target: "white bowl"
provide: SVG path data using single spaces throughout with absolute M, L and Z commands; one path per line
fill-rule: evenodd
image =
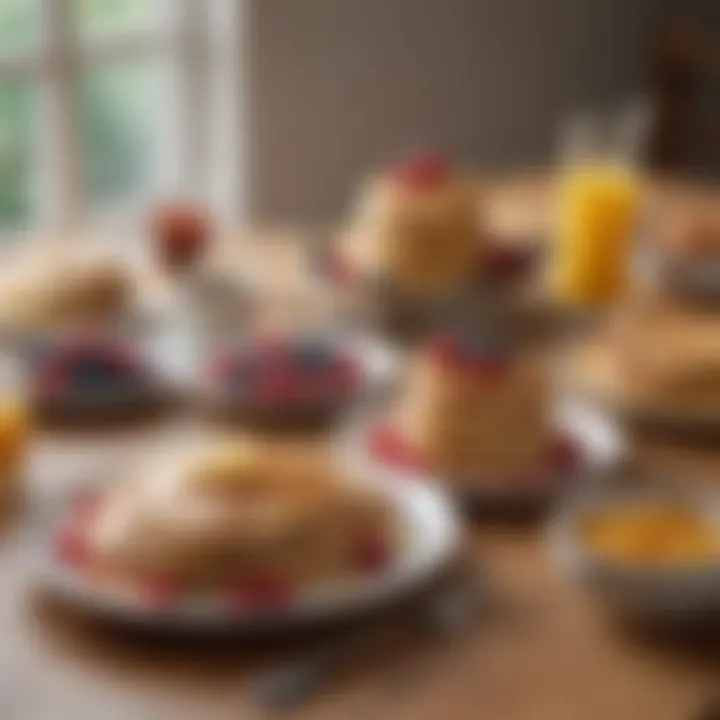
M 647 567 L 621 562 L 597 555 L 587 546 L 580 532 L 580 523 L 588 514 L 602 509 L 628 505 L 650 499 L 663 499 L 689 506 L 704 516 L 709 516 L 713 522 L 720 522 L 717 500 L 678 492 L 663 488 L 635 488 L 631 489 L 597 489 L 595 493 L 573 501 L 560 510 L 550 524 L 548 536 L 551 552 L 558 567 L 571 578 L 585 587 L 591 595 L 604 602 L 612 609 L 632 618 L 673 622 L 696 621 L 714 613 L 720 614 L 720 562 L 695 566 L 675 567 Z

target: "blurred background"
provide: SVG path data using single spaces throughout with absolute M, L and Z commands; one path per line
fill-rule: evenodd
M 7 240 L 22 231 L 59 230 L 140 217 L 153 199 L 188 195 L 206 200 L 227 223 L 327 222 L 339 216 L 358 177 L 408 148 L 432 145 L 492 173 L 549 166 L 553 162 L 560 120 L 577 107 L 603 108 L 639 95 L 650 97 L 655 111 L 650 161 L 659 169 L 713 177 L 720 175 L 720 4 L 715 0 L 660 2 L 656 0 L 391 0 L 0 0 L 0 235 Z

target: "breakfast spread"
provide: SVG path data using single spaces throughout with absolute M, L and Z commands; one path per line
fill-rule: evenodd
M 187 592 L 218 591 L 240 609 L 285 603 L 309 584 L 336 581 L 381 571 L 391 561 L 395 530 L 385 501 L 374 491 L 351 478 L 325 453 L 295 444 L 242 439 L 222 442 L 165 461 L 135 482 L 117 487 L 88 507 L 79 507 L 78 516 L 59 532 L 56 549 L 60 560 L 91 573 L 93 577 L 131 589 L 150 601 L 170 601 Z
M 357 394 L 362 383 L 362 371 L 357 361 L 350 352 L 329 338 L 310 335 L 273 334 L 268 336 L 257 337 L 239 346 L 216 354 L 209 369 L 205 392 L 206 400 L 212 410 L 222 417 L 240 419 L 252 424 L 289 426 L 311 424 L 333 419 Z

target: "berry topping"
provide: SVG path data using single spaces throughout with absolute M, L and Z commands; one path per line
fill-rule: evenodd
M 353 552 L 353 564 L 356 569 L 362 572 L 369 573 L 377 573 L 387 568 L 390 558 L 390 552 L 387 544 L 383 538 L 376 535 L 369 535 L 359 540 Z
M 235 364 L 230 356 L 224 354 L 220 354 L 212 359 L 209 366 L 209 373 L 212 378 L 221 381 L 225 381 L 232 377 L 235 368 Z
M 296 593 L 296 587 L 290 579 L 270 574 L 258 574 L 251 577 L 244 578 L 231 585 L 228 592 L 228 599 L 232 607 L 238 610 L 269 610 L 276 609 L 289 605 Z
M 476 359 L 472 359 L 466 366 L 467 368 L 477 380 L 484 381 L 488 381 L 496 379 L 502 376 L 506 368 L 506 364 L 503 358 L 489 356 Z
M 313 339 L 300 339 L 294 350 L 294 352 L 301 369 L 308 371 L 319 371 L 327 369 L 333 358 L 333 349 L 327 342 L 322 339 Z
M 39 393 L 44 396 L 51 398 L 56 398 L 62 396 L 66 391 L 70 383 L 70 378 L 65 368 L 57 363 L 49 363 L 40 368 L 37 377 L 37 388 Z
M 84 336 L 70 338 L 51 348 L 47 352 L 39 361 L 36 367 L 38 389 L 41 394 L 52 397 L 58 397 L 70 390 L 76 389 L 92 391 L 109 387 L 115 388 L 119 382 L 137 379 L 141 373 L 141 363 L 128 347 L 102 339 Z
M 513 247 L 505 244 L 494 243 L 488 247 L 484 258 L 486 273 L 492 278 L 503 280 L 512 280 L 523 276 L 528 270 L 531 263 L 531 252 L 525 248 Z
M 157 249 L 162 260 L 168 267 L 180 267 L 187 266 L 196 261 L 206 248 L 213 233 L 213 223 L 206 210 L 202 207 L 189 204 L 177 203 L 158 208 L 155 212 L 152 221 L 152 229 Z
M 391 424 L 376 426 L 370 433 L 369 442 L 369 448 L 373 457 L 396 467 L 408 470 L 421 470 L 427 465 L 418 451 L 410 446 L 398 431 Z
M 90 553 L 85 532 L 74 524 L 70 526 L 62 528 L 55 539 L 54 552 L 55 558 L 60 562 L 66 565 L 79 569 L 86 567 L 90 558 Z
M 444 333 L 431 342 L 430 349 L 431 356 L 436 359 L 444 367 L 455 367 L 461 358 L 459 343 L 456 337 L 448 333 Z
M 581 451 L 576 440 L 568 436 L 558 438 L 551 449 L 551 460 L 554 467 L 563 470 L 571 470 L 577 467 L 581 458 Z
M 450 174 L 450 168 L 446 160 L 441 155 L 433 153 L 419 153 L 407 162 L 398 166 L 394 172 L 395 179 L 404 186 L 414 190 L 421 190 L 432 189 L 444 183 Z
M 470 372 L 479 379 L 491 379 L 500 375 L 505 369 L 509 350 L 508 346 L 501 339 L 477 333 L 473 334 L 457 334 L 447 333 L 438 337 L 431 345 L 431 351 L 442 367 Z
M 102 499 L 102 494 L 95 491 L 88 491 L 76 498 L 73 511 L 73 521 L 79 526 L 85 526 L 94 519 L 98 512 Z
M 276 403 L 284 401 L 289 399 L 293 393 L 293 388 L 292 379 L 288 376 L 275 372 L 265 371 L 257 380 L 252 389 L 255 397 L 262 402 Z
M 352 390 L 362 380 L 362 370 L 358 362 L 352 357 L 347 356 L 336 358 L 333 364 L 333 378 L 337 381 L 337 390 Z
M 329 267 L 328 269 L 332 281 L 341 286 L 352 284 L 356 280 L 357 276 L 349 260 L 342 255 L 339 251 L 335 250 L 330 252 L 328 260 Z
M 222 358 L 212 375 L 219 382 L 230 386 L 242 396 L 251 398 L 253 402 L 270 403 L 275 405 L 320 402 L 331 396 L 350 392 L 357 384 L 361 376 L 360 369 L 352 358 L 342 353 L 327 339 L 319 337 L 286 338 L 275 336 L 269 341 L 259 340 L 254 344 Z
M 142 600 L 152 607 L 160 608 L 166 607 L 175 603 L 182 597 L 182 588 L 179 582 L 174 578 L 168 575 L 158 574 L 145 578 L 140 585 L 140 591 Z

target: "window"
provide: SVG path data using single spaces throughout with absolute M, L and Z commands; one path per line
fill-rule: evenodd
M 0 232 L 38 226 L 69 228 L 106 211 L 140 209 L 149 198 L 174 193 L 200 195 L 217 185 L 214 176 L 220 173 L 225 184 L 238 173 L 215 167 L 219 158 L 237 157 L 237 152 L 218 152 L 213 146 L 218 105 L 212 94 L 233 96 L 235 82 L 228 70 L 237 57 L 227 53 L 227 30 L 237 22 L 239 0 L 0 0 Z M 234 114 L 230 125 L 238 135 L 233 106 L 228 104 L 222 112 Z M 223 42 L 215 42 L 213 31 L 222 27 Z M 222 193 L 231 198 L 236 189 L 222 188 Z M 223 133 L 226 142 L 236 144 L 238 139 Z M 223 127 L 228 126 L 227 116 L 221 117 Z

